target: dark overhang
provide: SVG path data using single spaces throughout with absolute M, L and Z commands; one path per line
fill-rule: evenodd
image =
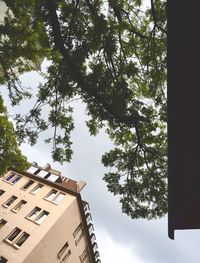
M 174 240 L 174 230 L 181 229 L 200 229 L 200 135 L 200 41 L 199 18 L 199 1 L 173 0 L 169 0 L 168 3 L 168 153 L 169 167 L 168 165 L 169 207 L 168 219 L 169 225 L 169 237 Z

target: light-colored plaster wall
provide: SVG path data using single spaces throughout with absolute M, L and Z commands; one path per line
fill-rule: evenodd
M 79 256 L 80 256 L 87 245 L 87 240 L 84 234 L 80 241 L 76 246 L 75 241 L 73 234 L 74 231 L 81 222 L 81 216 L 80 214 L 77 200 L 75 199 L 70 205 L 70 206 L 62 215 L 52 227 L 46 234 L 40 242 L 34 249 L 23 263 L 35 263 L 39 262 L 46 263 L 52 263 L 63 262 L 58 259 L 57 254 L 67 241 L 69 245 L 68 249 L 71 249 L 71 254 L 66 262 L 69 263 L 76 263 L 80 262 Z
M 3 219 L 7 221 L 6 225 L 0 229 L 0 256 L 7 258 L 9 263 L 22 263 L 38 244 L 45 236 L 50 230 L 54 225 L 59 218 L 67 211 L 71 204 L 75 202 L 76 198 L 73 196 L 66 193 L 64 199 L 58 205 L 43 199 L 52 189 L 52 187 L 48 185 L 44 185 L 41 191 L 35 195 L 31 194 L 30 190 L 34 188 L 38 183 L 36 179 L 34 184 L 28 189 L 25 191 L 20 188 L 31 178 L 24 176 L 18 181 L 16 185 L 12 185 L 4 181 L 5 177 L 0 179 L 0 188 L 6 191 L 0 198 L 0 219 Z M 31 235 L 28 238 L 20 248 L 21 249 L 16 249 L 3 241 L 12 231 L 16 226 Z M 40 207 L 43 210 L 49 211 L 49 214 L 45 220 L 39 225 L 25 218 L 32 210 L 36 206 Z M 18 202 L 22 200 L 22 199 L 28 202 L 17 214 L 10 210 L 18 203 Z M 1 205 L 8 200 L 12 195 L 16 195 L 17 199 L 10 207 L 6 208 Z M 44 263 L 49 262 L 44 260 L 45 256 L 43 255 L 42 259 L 40 258 L 41 261 L 34 261 Z M 32 260 L 28 262 L 35 263 Z M 57 190 L 56 188 L 53 189 Z

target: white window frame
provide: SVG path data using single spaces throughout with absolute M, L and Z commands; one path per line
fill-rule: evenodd
M 13 196 L 10 197 L 6 202 L 4 202 L 4 204 L 2 206 L 6 208 L 10 207 L 17 200 L 17 197 L 13 195 Z M 10 201 L 12 201 L 11 204 L 7 205 L 7 203 L 9 203 Z M 12 200 L 13 200 L 13 201 Z
M 50 213 L 45 210 L 44 210 L 42 211 L 41 212 L 34 221 L 35 223 L 39 225 L 46 219 L 49 214 Z M 43 218 L 42 221 L 38 221 L 42 218 Z
M 40 183 L 39 183 L 29 192 L 34 195 L 35 195 L 41 191 L 44 185 Z M 37 192 L 34 191 L 38 190 L 37 191 Z M 41 187 L 40 188 L 40 186 L 41 186 Z
M 38 225 L 39 225 L 46 219 L 49 214 L 49 212 L 45 210 L 43 210 L 40 208 L 36 206 L 26 217 L 26 219 L 27 219 L 37 224 Z M 45 217 L 41 220 L 43 221 L 37 221 L 40 220 L 42 217 Z M 34 211 L 38 212 L 34 215 Z M 31 216 L 33 217 L 30 217 Z
M 16 212 L 14 213 L 18 213 L 23 207 L 27 202 L 25 200 L 21 200 L 11 211 Z M 18 211 L 17 208 L 20 208 Z
M 19 182 L 19 181 L 22 177 L 22 176 L 13 172 L 12 172 L 7 176 L 6 177 L 4 180 L 4 182 L 8 183 L 12 185 L 18 184 L 16 183 Z M 14 176 L 12 177 L 8 180 L 7 179 L 12 175 Z M 17 182 L 14 182 L 18 177 L 20 179 L 18 180 L 17 179 Z
M 61 192 L 57 191 L 59 190 L 52 189 L 44 198 L 46 200 L 57 205 L 61 203 L 61 202 L 65 196 L 65 193 Z M 57 198 L 61 195 L 63 196 L 61 200 L 58 202 L 55 201 L 59 199 Z M 48 198 L 54 193 L 56 194 L 51 197 L 53 198 Z
M 25 191 L 33 185 L 35 181 L 31 180 L 29 180 L 20 188 Z M 30 183 L 31 183 L 27 188 L 26 186 Z M 25 189 L 25 187 L 26 187 L 26 188 Z
M 27 239 L 30 235 L 27 233 L 22 231 L 20 228 L 16 227 L 16 228 L 3 240 L 7 243 L 13 246 L 14 248 L 19 249 Z M 27 235 L 27 237 L 21 245 L 19 247 L 16 243 L 25 235 Z M 9 238 L 17 231 L 18 231 L 17 235 L 15 236 L 14 237 L 11 241 Z

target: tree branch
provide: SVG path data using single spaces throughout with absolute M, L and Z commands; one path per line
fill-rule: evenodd
M 67 49 L 65 48 L 63 39 L 61 33 L 60 26 L 58 18 L 56 11 L 56 4 L 54 0 L 46 0 L 46 5 L 48 12 L 48 18 L 50 22 L 52 29 L 53 36 L 56 49 L 58 49 L 61 54 L 62 55 L 65 62 L 68 67 L 70 72 L 74 79 L 78 84 L 82 91 L 91 96 L 95 99 L 95 101 L 105 109 L 107 114 L 109 118 L 114 118 L 117 122 L 122 123 L 129 126 L 130 127 L 132 127 L 139 121 L 143 119 L 143 117 L 123 114 L 122 115 L 115 110 L 112 106 L 112 105 L 106 102 L 103 96 L 97 93 L 92 85 L 86 81 L 84 76 L 83 74 L 78 67 L 71 58 Z

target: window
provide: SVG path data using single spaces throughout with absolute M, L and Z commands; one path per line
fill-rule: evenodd
M 21 231 L 19 228 L 15 228 L 11 233 L 6 239 L 7 240 L 11 242 L 18 236 Z
M 71 253 L 70 249 L 68 249 L 69 245 L 68 246 L 68 242 L 66 242 L 59 252 L 57 256 L 58 256 L 59 260 L 60 259 L 62 258 L 61 262 L 64 262 L 62 263 L 66 262 Z
M 56 196 L 57 192 L 56 190 L 52 190 L 45 198 L 47 200 L 52 201 L 55 196 Z
M 62 260 L 63 263 L 65 263 L 71 254 L 71 250 L 69 249 L 67 253 L 65 255 Z
M 41 184 L 39 184 L 35 186 L 31 191 L 32 194 L 36 194 L 42 189 L 43 185 Z
M 59 204 L 62 200 L 64 198 L 65 194 L 61 193 L 57 193 L 59 192 L 55 190 L 53 190 L 44 198 L 47 200 L 52 202 L 56 204 Z
M 76 246 L 78 244 L 82 237 L 83 237 L 84 233 L 83 229 L 82 224 L 79 224 L 75 231 L 74 230 L 73 237 L 74 235 Z
M 16 174 L 14 173 L 9 174 L 6 178 L 5 181 L 7 181 L 7 182 L 14 178 Z
M 41 210 L 41 208 L 37 207 L 35 207 L 27 217 L 29 219 L 34 220 L 38 214 Z
M 25 171 L 33 174 L 37 173 L 35 172 L 38 171 L 38 168 L 36 167 L 30 166 L 32 167 L 30 167 Z
M 4 194 L 6 192 L 4 190 L 0 189 L 0 196 Z
M 27 202 L 23 200 L 21 200 L 12 210 L 12 211 L 17 212 L 24 206 Z
M 20 247 L 27 239 L 30 235 L 28 233 L 24 232 L 23 233 L 17 240 L 14 245 L 18 247 Z
M 17 175 L 11 182 L 12 184 L 16 184 L 21 178 L 22 177 Z
M 8 260 L 2 256 L 0 256 L 0 263 L 6 263 Z
M 54 199 L 53 201 L 55 204 L 59 204 L 62 200 L 64 198 L 65 194 L 61 193 L 59 193 Z
M 33 180 L 29 180 L 22 188 L 23 190 L 27 190 L 34 182 Z
M 42 177 L 43 178 L 49 174 L 49 172 L 42 170 L 38 173 L 37 172 L 37 176 Z
M 58 253 L 58 258 L 60 259 L 64 252 L 65 252 L 69 245 L 68 246 L 68 242 L 67 241 Z
M 0 229 L 8 222 L 3 219 L 1 219 L 0 222 Z
M 22 230 L 18 228 L 15 228 L 11 233 L 5 240 L 6 241 L 10 244 L 14 246 L 15 248 L 19 248 L 27 239 L 29 236 L 29 234 L 25 232 L 22 232 Z M 22 233 L 21 235 L 19 234 Z
M 89 255 L 88 250 L 86 247 L 82 253 L 79 258 L 80 258 L 81 263 L 85 263 L 90 262 L 89 259 Z
M 41 211 L 41 208 L 37 207 L 36 206 L 26 218 L 38 224 L 40 224 L 45 220 L 49 213 L 50 212 L 44 211 L 46 210 Z
M 12 173 L 10 174 L 6 177 L 5 181 L 11 183 L 11 184 L 15 184 L 23 177 L 15 174 L 16 173 Z
M 16 196 L 13 196 L 9 198 L 3 205 L 4 207 L 8 207 L 18 198 Z
M 41 224 L 46 218 L 48 216 L 49 212 L 48 212 L 44 210 L 45 211 L 42 211 L 38 217 L 37 217 L 35 221 L 37 224 Z

